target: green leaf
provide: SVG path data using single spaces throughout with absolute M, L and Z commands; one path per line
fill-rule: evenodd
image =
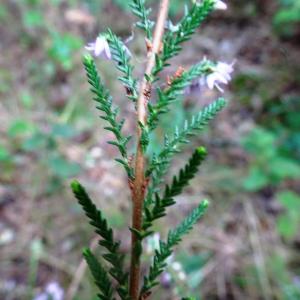
M 257 191 L 265 187 L 269 184 L 270 180 L 267 174 L 265 174 L 263 170 L 260 168 L 256 166 L 252 166 L 249 171 L 249 173 L 247 177 L 243 180 L 243 187 L 248 191 Z
M 47 163 L 50 169 L 53 173 L 54 175 L 59 177 L 63 179 L 69 178 L 79 174 L 81 170 L 80 165 L 76 163 L 70 162 L 63 157 L 59 155 L 53 155 L 48 158 Z
M 106 271 L 97 259 L 93 254 L 90 249 L 84 249 L 83 254 L 91 272 L 94 278 L 96 284 L 100 291 L 100 294 L 98 295 L 99 299 L 104 300 L 115 300 L 115 298 L 113 298 L 113 289 L 110 281 L 108 277 L 108 273 Z
M 52 135 L 59 137 L 66 138 L 71 138 L 75 136 L 76 134 L 76 133 L 75 129 L 71 126 L 67 124 L 61 124 L 57 123 L 52 126 Z
M 8 132 L 9 136 L 14 137 L 18 137 L 28 135 L 33 133 L 35 129 L 35 125 L 30 122 L 26 120 L 22 119 L 18 119 L 14 121 L 13 121 L 8 130 Z
M 277 219 L 276 224 L 277 229 L 280 234 L 288 239 L 292 238 L 297 235 L 300 225 L 300 217 L 299 213 L 300 209 L 300 195 L 290 191 L 283 191 L 278 193 L 276 197 L 284 208 L 285 208 L 285 212 Z
M 278 156 L 271 160 L 269 164 L 269 170 L 271 174 L 280 179 L 291 178 L 300 178 L 300 166 L 297 162 L 292 160 L 288 158 Z
M 299 230 L 299 225 L 300 225 L 298 221 L 293 219 L 288 215 L 283 215 L 278 218 L 276 222 L 276 226 L 279 233 L 280 234 L 284 237 L 288 238 L 289 239 L 295 237 Z
M 21 93 L 21 97 L 20 100 L 23 106 L 28 109 L 32 108 L 34 101 L 32 96 L 28 91 L 24 91 Z
M 2 161 L 6 161 L 10 159 L 11 159 L 11 155 L 7 149 L 8 148 L 3 147 L 5 146 L 0 145 L 0 162 Z
M 40 27 L 42 27 L 44 24 L 44 17 L 41 13 L 41 12 L 37 10 L 31 10 L 33 9 L 29 10 L 23 15 L 24 21 L 24 25 L 29 28 Z
M 241 141 L 242 144 L 246 151 L 254 155 L 255 155 L 260 152 L 260 157 L 262 157 L 262 159 L 269 159 L 273 158 L 276 154 L 276 149 L 275 144 L 276 138 L 275 134 L 265 129 L 260 127 L 256 127 L 244 138 Z
M 57 146 L 56 145 L 55 141 L 48 136 L 43 133 L 39 131 L 36 131 L 35 133 L 26 139 L 24 141 L 22 144 L 22 149 L 26 151 L 39 151 L 47 149 L 48 150 L 53 149 Z
M 78 50 L 83 46 L 83 42 L 81 38 L 78 36 L 73 35 L 68 33 L 64 34 L 61 34 L 57 32 L 51 32 L 51 45 L 48 51 L 48 55 L 54 60 L 60 64 L 67 71 L 72 69 L 73 65 L 73 61 L 74 53 Z
M 276 197 L 283 206 L 289 210 L 294 211 L 300 211 L 300 195 L 290 191 L 282 191 L 276 195 Z M 300 220 L 300 215 L 299 218 Z

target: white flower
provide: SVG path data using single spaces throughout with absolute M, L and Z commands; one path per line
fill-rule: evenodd
M 99 57 L 101 56 L 102 58 L 110 60 L 112 56 L 111 53 L 107 39 L 103 36 L 98 36 L 100 37 L 97 37 L 96 41 L 88 44 L 85 48 L 87 50 L 93 52 L 94 56 Z
M 215 0 L 215 3 L 214 8 L 217 9 L 222 10 L 226 10 L 227 8 L 227 4 L 220 0 Z
M 207 76 L 206 79 L 206 83 L 209 89 L 213 89 L 215 86 L 219 91 L 224 92 L 224 90 L 220 87 L 219 83 L 225 84 L 229 84 L 227 83 L 231 80 L 231 76 L 230 74 L 234 71 L 233 67 L 235 63 L 235 61 L 234 61 L 230 64 L 228 64 L 224 62 L 218 62 L 216 66 L 212 68 L 212 73 Z
M 159 249 L 160 245 L 160 235 L 159 233 L 155 233 L 152 237 L 151 235 L 147 240 L 146 245 L 146 252 L 149 254 L 153 253 L 154 251 Z
M 185 272 L 182 271 L 178 273 L 178 276 L 179 280 L 183 281 L 186 280 L 186 276 Z
M 214 8 L 220 10 L 226 10 L 227 8 L 227 4 L 220 0 L 214 0 Z M 192 1 L 198 5 L 199 5 L 203 2 L 202 1 L 198 2 L 195 1 L 197 0 L 194 0 Z
M 45 289 L 45 292 L 42 293 L 36 296 L 33 300 L 48 300 L 49 298 L 55 300 L 63 300 L 64 296 L 64 291 L 61 287 L 57 282 L 51 282 L 49 283 L 48 283 Z
M 173 24 L 171 20 L 167 20 L 169 21 L 166 21 L 165 26 L 165 28 L 174 33 L 175 32 L 177 32 L 179 28 L 179 24 L 175 25 Z
M 122 47 L 128 57 L 131 58 L 132 56 L 132 54 L 128 47 L 127 47 L 124 43 Z
M 172 267 L 174 271 L 181 271 L 182 270 L 182 266 L 181 263 L 180 263 L 176 261 L 172 263 L 171 267 Z

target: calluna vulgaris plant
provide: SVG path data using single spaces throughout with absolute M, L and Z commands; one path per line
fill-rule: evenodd
M 205 107 L 190 120 L 187 120 L 182 128 L 175 128 L 172 135 L 166 135 L 162 151 L 147 159 L 147 149 L 151 141 L 149 137 L 151 132 L 157 128 L 161 115 L 168 113 L 170 105 L 194 83 L 205 84 L 211 89 L 215 87 L 222 92 L 220 84 L 227 84 L 231 78 L 230 74 L 233 70 L 233 65 L 222 62 L 214 62 L 204 59 L 187 70 L 181 67 L 164 82 L 160 77 L 161 71 L 169 66 L 169 60 L 181 52 L 183 43 L 189 40 L 208 15 L 216 9 L 226 9 L 226 5 L 223 1 L 213 0 L 193 1 L 186 9 L 184 16 L 176 26 L 167 19 L 170 0 L 161 0 L 156 23 L 149 19 L 151 9 L 145 8 L 145 0 L 132 0 L 130 6 L 134 15 L 140 20 L 134 25 L 144 31 L 147 56 L 147 63 L 144 75 L 140 81 L 135 78 L 133 72 L 134 68 L 131 62 L 131 54 L 125 43 L 110 30 L 98 36 L 95 42 L 85 47 L 97 58 L 113 60 L 120 74 L 118 79 L 124 86 L 127 98 L 133 103 L 137 113 L 136 153 L 133 155 L 128 152 L 127 146 L 132 136 L 124 136 L 122 129 L 124 122 L 118 118 L 119 110 L 113 107 L 110 94 L 98 74 L 95 63 L 91 55 L 85 55 L 84 61 L 87 77 L 98 108 L 102 113 L 101 118 L 107 122 L 105 129 L 113 133 L 116 140 L 108 142 L 117 147 L 120 153 L 120 158 L 115 159 L 125 168 L 131 193 L 133 206 L 131 230 L 131 263 L 129 269 L 124 265 L 125 255 L 120 252 L 120 242 L 115 240 L 113 232 L 103 214 L 95 205 L 81 184 L 75 180 L 71 185 L 75 195 L 95 230 L 101 239 L 99 243 L 106 251 L 101 260 L 95 257 L 90 249 L 85 249 L 83 254 L 99 289 L 98 299 L 106 300 L 119 298 L 123 300 L 147 299 L 151 296 L 152 290 L 159 283 L 158 279 L 167 267 L 167 259 L 172 255 L 174 248 L 204 214 L 208 206 L 208 201 L 204 200 L 175 228 L 170 230 L 165 241 L 160 241 L 147 274 L 141 279 L 141 257 L 145 238 L 154 234 L 153 223 L 166 215 L 167 208 L 175 204 L 175 198 L 196 174 L 207 153 L 204 147 L 197 147 L 186 164 L 173 179 L 171 183 L 162 188 L 164 177 L 174 155 L 180 151 L 180 145 L 189 143 L 188 138 L 196 134 L 208 124 L 226 104 L 224 99 L 220 98 Z

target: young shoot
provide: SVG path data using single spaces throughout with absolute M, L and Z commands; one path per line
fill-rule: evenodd
M 159 233 L 154 230 L 154 223 L 168 214 L 168 208 L 176 204 L 176 197 L 182 193 L 196 175 L 207 155 L 207 149 L 201 145 L 195 149 L 183 168 L 174 175 L 171 182 L 165 183 L 164 177 L 168 173 L 170 164 L 179 152 L 189 144 L 191 136 L 197 135 L 208 125 L 226 105 L 226 101 L 221 97 L 204 107 L 191 118 L 186 120 L 182 128 L 175 127 L 172 134 L 165 135 L 165 139 L 160 152 L 148 157 L 147 150 L 153 142 L 151 133 L 160 125 L 162 115 L 167 114 L 174 103 L 196 82 L 222 93 L 224 86 L 230 82 L 234 64 L 209 60 L 203 57 L 188 69 L 180 68 L 165 81 L 161 76 L 161 72 L 170 66 L 170 59 L 184 51 L 185 42 L 190 40 L 208 16 L 216 10 L 224 10 L 228 8 L 224 1 L 213 0 L 187 1 L 186 9 L 181 20 L 175 26 L 168 18 L 169 0 L 161 0 L 156 21 L 150 19 L 151 11 L 145 0 L 130 0 L 130 7 L 133 14 L 137 19 L 135 25 L 135 36 L 139 33 L 144 35 L 146 64 L 142 78 L 136 78 L 132 61 L 133 55 L 123 41 L 109 29 L 96 37 L 94 42 L 89 43 L 85 49 L 91 53 L 85 55 L 83 61 L 87 76 L 96 104 L 105 123 L 105 129 L 113 133 L 115 139 L 107 142 L 119 149 L 119 155 L 115 160 L 123 167 L 128 178 L 128 188 L 131 192 L 132 210 L 132 221 L 130 225 L 131 245 L 131 252 L 127 254 L 120 251 L 120 241 L 116 240 L 113 230 L 100 209 L 94 203 L 82 185 L 76 181 L 71 183 L 72 190 L 99 238 L 99 246 L 104 249 L 103 257 L 96 257 L 90 249 L 84 249 L 83 254 L 99 291 L 98 298 L 108 300 L 119 298 L 123 300 L 135 300 L 150 299 L 154 289 L 159 283 L 159 277 L 165 270 L 176 246 L 180 243 L 182 239 L 204 215 L 209 205 L 208 200 L 204 199 L 174 228 L 170 228 L 166 239 L 160 239 Z M 123 131 L 124 120 L 120 119 L 119 113 L 120 109 L 115 107 L 110 92 L 98 72 L 95 60 L 110 60 L 119 73 L 118 79 L 124 87 L 124 101 L 128 101 L 137 111 L 132 117 L 136 118 L 136 131 L 130 136 L 125 135 Z M 152 262 L 146 273 L 141 274 L 142 254 L 153 255 Z M 132 138 L 137 146 L 133 154 L 128 147 L 128 143 Z M 155 248 L 152 252 L 146 239 L 155 241 Z M 127 264 L 126 256 L 130 257 L 130 265 Z

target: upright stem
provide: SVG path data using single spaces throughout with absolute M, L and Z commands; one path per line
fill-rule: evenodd
M 145 195 L 145 159 L 141 143 L 142 130 L 141 129 L 139 123 L 146 124 L 147 116 L 146 108 L 148 100 L 145 95 L 147 91 L 152 89 L 144 76 L 137 104 L 137 118 L 138 122 L 137 127 L 137 145 L 135 167 L 135 178 L 133 188 L 133 203 L 132 226 L 135 230 L 141 231 L 142 227 L 142 212 Z M 159 53 L 161 46 L 165 23 L 168 14 L 169 4 L 169 0 L 161 0 L 158 16 L 153 38 L 152 50 L 149 54 L 148 60 L 145 73 L 147 75 L 151 75 L 155 62 L 155 55 Z M 136 255 L 139 242 L 135 233 L 132 233 L 131 259 L 130 280 L 130 295 L 133 300 L 138 300 L 139 296 L 140 282 L 140 255 Z

